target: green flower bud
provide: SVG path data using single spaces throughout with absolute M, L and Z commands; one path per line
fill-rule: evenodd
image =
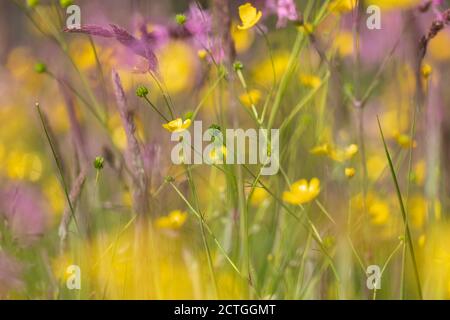
M 47 70 L 46 65 L 43 63 L 39 62 L 35 64 L 34 68 L 35 72 L 41 74 L 46 72 Z
M 27 2 L 26 2 L 28 7 L 30 8 L 34 8 L 35 7 L 39 4 L 39 0 L 27 0 Z
M 209 128 L 211 129 L 215 129 L 216 130 L 221 131 L 221 127 L 220 126 L 216 124 L 212 124 Z
M 170 176 L 166 176 L 165 178 L 165 182 L 167 183 L 171 183 L 175 181 L 174 177 Z
M 99 170 L 103 169 L 104 165 L 104 158 L 100 156 L 97 156 L 94 161 L 93 164 L 95 169 Z
M 65 9 L 66 8 L 73 4 L 73 0 L 60 0 L 59 2 L 61 7 Z
M 238 71 L 243 69 L 243 66 L 242 62 L 238 61 L 236 61 L 233 63 L 233 67 L 235 71 Z
M 192 111 L 187 112 L 184 116 L 184 120 L 191 119 L 193 118 L 194 114 Z
M 187 19 L 185 15 L 183 14 L 177 14 L 175 18 L 177 24 L 182 25 L 184 25 L 186 23 Z
M 136 94 L 137 96 L 142 98 L 147 96 L 148 92 L 149 93 L 148 89 L 144 86 L 138 86 L 136 90 Z

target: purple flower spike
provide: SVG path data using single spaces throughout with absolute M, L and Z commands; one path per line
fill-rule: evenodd
M 65 28 L 64 30 L 65 32 L 78 33 L 83 33 L 95 36 L 98 36 L 108 38 L 114 37 L 114 34 L 109 30 L 100 26 L 92 25 L 86 25 L 79 28 Z
M 134 37 L 130 34 L 124 29 L 116 25 L 111 24 L 115 38 L 123 45 L 128 48 L 136 54 L 141 56 L 148 60 L 149 64 L 149 69 L 155 71 L 157 70 L 157 66 L 158 64 L 156 56 L 149 42 L 144 40 L 139 40 Z
M 153 71 L 157 72 L 158 62 L 154 50 L 152 43 L 147 37 L 143 37 L 142 39 L 138 39 L 133 36 L 126 30 L 114 24 L 110 24 L 112 31 L 100 26 L 90 25 L 83 26 L 77 29 L 65 29 L 66 32 L 81 33 L 108 38 L 114 37 L 117 41 L 129 49 L 135 54 L 145 58 L 149 64 L 148 68 Z

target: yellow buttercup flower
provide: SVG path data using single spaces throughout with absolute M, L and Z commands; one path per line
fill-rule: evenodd
M 345 57 L 351 56 L 353 53 L 354 48 L 353 39 L 353 35 L 351 32 L 347 31 L 342 31 L 335 39 L 333 45 L 333 47 L 337 52 L 340 56 Z
M 206 58 L 208 53 L 207 52 L 205 49 L 202 49 L 198 50 L 197 54 L 199 58 L 203 60 L 204 59 Z
M 369 205 L 368 210 L 369 214 L 371 218 L 371 223 L 378 226 L 386 224 L 389 219 L 390 215 L 390 211 L 389 206 L 386 202 L 380 199 L 376 199 Z
M 350 145 L 344 149 L 331 150 L 329 157 L 334 160 L 339 162 L 343 162 L 351 159 L 358 151 L 358 147 L 356 144 L 352 144 Z
M 187 218 L 187 212 L 184 212 L 180 210 L 175 210 L 173 211 L 172 211 L 166 216 L 159 217 L 156 221 L 156 225 L 158 228 L 165 229 L 177 229 L 181 228 L 184 224 Z
M 233 23 L 231 27 L 231 35 L 234 42 L 235 47 L 236 51 L 238 54 L 246 52 L 251 46 L 254 40 L 254 34 L 253 30 L 244 30 L 238 29 L 236 24 Z
M 423 228 L 428 218 L 427 207 L 427 201 L 421 194 L 416 194 L 411 196 L 408 200 L 408 211 L 409 219 L 410 223 L 413 228 L 419 229 Z
M 421 0 L 394 0 L 396 1 L 388 0 L 371 0 L 367 1 L 368 5 L 375 5 L 379 7 L 383 10 L 391 10 L 406 9 L 411 8 L 420 4 Z
M 354 9 L 356 5 L 356 0 L 335 0 L 330 3 L 329 8 L 330 11 L 337 14 L 340 14 L 348 12 Z
M 196 77 L 197 60 L 195 56 L 199 54 L 193 50 L 187 43 L 180 41 L 172 41 L 168 43 L 158 51 L 159 69 L 167 90 L 171 94 L 177 94 L 181 92 L 188 92 L 192 87 L 194 82 L 190 81 Z
M 321 79 L 318 77 L 313 75 L 307 74 L 301 74 L 299 77 L 301 84 L 302 84 L 307 87 L 309 87 L 315 89 L 321 86 Z
M 257 207 L 263 204 L 268 198 L 269 200 L 270 194 L 264 188 L 260 187 L 256 187 L 250 197 L 250 204 L 255 207 Z
M 250 107 L 253 105 L 257 105 L 261 98 L 261 93 L 260 91 L 256 89 L 252 89 L 247 93 L 243 93 L 239 98 L 242 104 L 246 106 L 246 107 Z
M 450 33 L 446 30 L 437 34 L 429 44 L 428 51 L 431 57 L 436 60 L 441 61 L 447 61 L 450 57 Z
M 290 186 L 290 190 L 283 193 L 283 201 L 292 204 L 302 204 L 307 203 L 315 199 L 319 195 L 320 191 L 320 180 L 316 178 L 312 178 L 309 182 L 306 179 L 302 179 L 294 183 Z
M 334 147 L 327 143 L 320 145 L 315 147 L 310 150 L 310 153 L 316 155 L 324 155 L 338 162 L 343 162 L 351 159 L 355 156 L 358 151 L 358 147 L 356 144 L 352 144 L 343 149 L 339 149 Z
M 424 64 L 421 69 L 422 76 L 426 79 L 428 79 L 432 73 L 432 69 L 431 65 L 427 64 Z
M 167 123 L 162 125 L 162 126 L 170 132 L 180 132 L 190 127 L 191 123 L 191 120 L 189 119 L 184 120 L 184 122 L 181 118 L 177 118 L 177 119 L 171 121 Z
M 330 153 L 331 148 L 329 144 L 327 143 L 320 145 L 315 147 L 310 150 L 310 153 L 314 155 L 329 155 Z
M 420 186 L 423 186 L 425 181 L 426 175 L 426 163 L 424 160 L 420 160 L 414 167 L 412 174 L 411 173 L 411 178 L 413 182 Z
M 417 145 L 416 141 L 412 139 L 411 138 L 411 137 L 405 134 L 396 134 L 394 137 L 396 141 L 402 148 L 406 149 L 415 148 Z
M 6 160 L 6 169 L 8 177 L 12 179 L 19 180 L 28 180 L 34 182 L 39 180 L 42 174 L 43 168 L 43 164 L 39 156 L 35 153 L 24 152 L 18 151 L 11 151 Z
M 350 168 L 345 168 L 345 176 L 349 178 L 355 177 L 353 176 L 356 174 L 356 170 L 352 167 L 348 167 Z
M 241 20 L 242 24 L 236 27 L 240 30 L 244 30 L 249 29 L 258 23 L 258 22 L 262 16 L 262 12 L 258 10 L 250 3 L 246 3 L 246 4 L 239 6 L 239 16 Z

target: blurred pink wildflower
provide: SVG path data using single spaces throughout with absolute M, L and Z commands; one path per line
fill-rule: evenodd
M 267 0 L 266 7 L 267 5 L 268 10 L 276 14 L 278 18 L 276 26 L 277 28 L 281 28 L 286 26 L 288 21 L 294 21 L 298 19 L 298 15 L 295 3 L 293 0 Z
M 44 233 L 46 225 L 46 217 L 44 207 L 39 193 L 33 188 L 23 185 L 12 185 L 0 190 L 0 216 L 4 218 L 14 237 L 21 245 L 29 245 L 36 241 Z

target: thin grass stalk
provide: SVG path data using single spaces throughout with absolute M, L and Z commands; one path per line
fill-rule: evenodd
M 397 178 L 395 171 L 389 151 L 385 140 L 380 121 L 377 116 L 377 120 L 386 155 L 395 187 L 399 204 L 401 209 L 402 216 L 407 237 L 406 238 L 408 245 L 411 257 L 413 264 L 414 274 L 416 282 L 418 293 L 421 300 L 423 299 L 422 291 L 418 269 L 413 245 L 411 232 L 409 227 L 409 223 L 407 218 L 408 216 L 404 205 L 403 200 Z

